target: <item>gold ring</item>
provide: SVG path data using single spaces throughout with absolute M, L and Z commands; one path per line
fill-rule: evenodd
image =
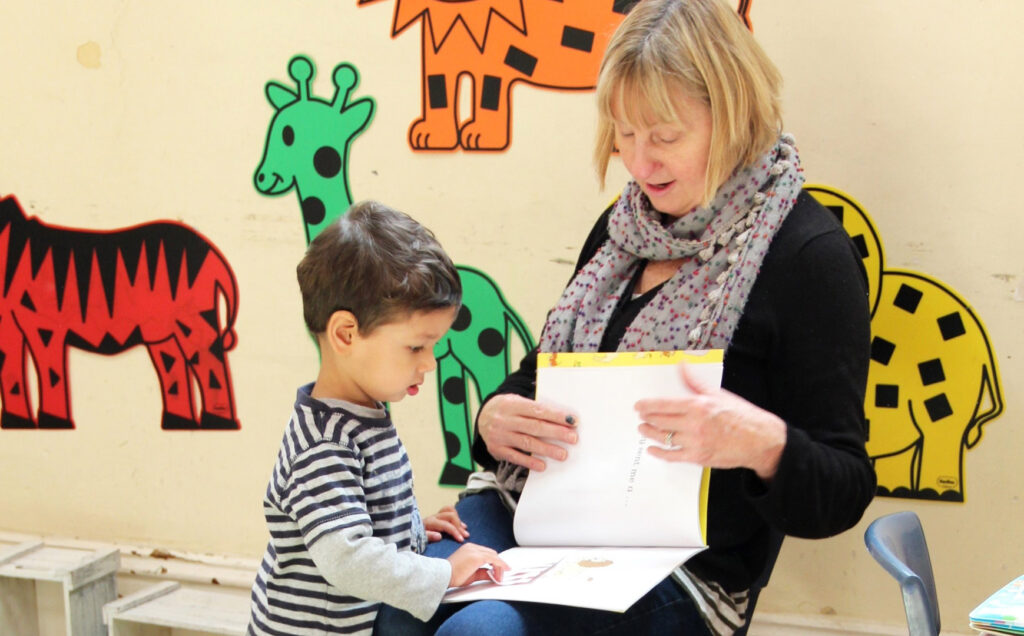
M 674 431 L 669 431 L 666 435 L 664 441 L 664 445 L 668 447 L 672 447 L 672 440 L 674 433 Z

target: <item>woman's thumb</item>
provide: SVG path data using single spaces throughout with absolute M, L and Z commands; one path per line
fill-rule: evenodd
M 691 370 L 690 365 L 685 362 L 681 362 L 678 366 L 681 381 L 685 387 L 695 394 L 703 394 L 707 393 L 711 390 L 709 386 Z

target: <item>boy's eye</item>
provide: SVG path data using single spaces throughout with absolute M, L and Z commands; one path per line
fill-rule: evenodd
M 418 353 L 424 350 L 424 346 L 411 346 L 410 349 L 413 353 Z

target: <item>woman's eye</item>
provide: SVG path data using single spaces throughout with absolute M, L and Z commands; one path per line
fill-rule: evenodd
M 410 349 L 413 353 L 418 353 L 424 350 L 424 346 L 411 346 Z

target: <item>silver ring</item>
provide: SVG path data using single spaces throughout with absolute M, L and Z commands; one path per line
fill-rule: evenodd
M 669 431 L 666 435 L 664 441 L 664 446 L 669 447 L 673 446 L 672 445 L 672 440 L 674 433 L 674 431 Z

